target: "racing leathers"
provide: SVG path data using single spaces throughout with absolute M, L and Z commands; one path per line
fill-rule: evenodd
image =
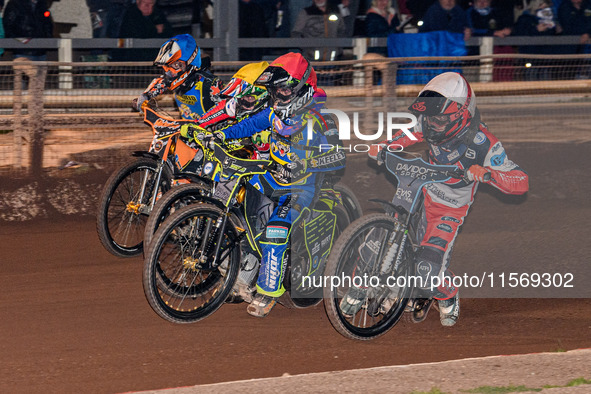
M 174 84 L 167 80 L 166 76 L 164 75 L 154 79 L 140 97 L 145 100 L 152 99 L 168 90 L 174 92 L 174 97 L 180 112 L 183 119 L 198 119 L 219 101 L 217 97 L 222 87 L 222 81 L 207 70 L 198 69 L 194 66 L 192 66 L 183 73 L 184 77 L 176 78 Z
M 320 189 L 324 174 L 344 168 L 345 156 L 342 150 L 337 150 L 338 142 L 338 134 L 335 121 L 331 118 L 322 116 L 318 111 L 309 107 L 305 112 L 283 121 L 273 112 L 272 108 L 267 108 L 253 116 L 223 130 L 226 138 L 243 138 L 272 126 L 270 138 L 270 156 L 277 170 L 253 177 L 250 182 L 254 187 L 276 202 L 276 206 L 267 223 L 265 230 L 257 236 L 262 255 L 261 265 L 257 282 L 257 293 L 279 298 L 285 291 L 283 284 L 286 264 L 289 258 L 287 252 L 292 225 L 300 216 L 304 208 L 311 206 L 315 199 L 316 191 Z M 318 148 L 322 145 L 335 147 L 322 151 Z M 307 137 L 311 130 L 311 139 Z M 290 133 L 285 131 L 291 127 Z
M 479 183 L 463 179 L 451 179 L 443 183 L 430 183 L 423 189 L 424 207 L 420 228 L 421 241 L 417 259 L 417 273 L 421 276 L 425 298 L 431 296 L 437 299 L 449 299 L 457 293 L 457 289 L 450 285 L 437 288 L 433 293 L 429 291 L 434 276 L 452 277 L 451 272 L 447 271 L 449 264 L 454 241 L 474 199 Z M 434 164 L 455 165 L 467 171 L 474 165 L 481 166 L 490 172 L 491 177 L 488 183 L 506 194 L 525 194 L 528 190 L 528 175 L 517 165 L 509 159 L 500 141 L 490 132 L 485 124 L 481 122 L 478 114 L 466 134 L 441 145 L 429 144 L 429 161 Z M 369 153 L 370 157 L 380 160 L 386 152 L 385 146 L 390 146 L 392 150 L 408 147 L 423 140 L 421 115 L 416 126 L 412 130 L 413 140 L 400 130 L 392 139 L 379 146 L 375 145 Z

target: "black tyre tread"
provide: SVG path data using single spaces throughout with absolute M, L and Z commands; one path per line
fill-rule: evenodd
M 335 184 L 334 189 L 338 192 L 347 196 L 350 201 L 348 202 L 344 202 L 345 207 L 349 215 L 350 221 L 351 222 L 355 221 L 363 216 L 363 212 L 362 207 L 358 199 L 353 191 L 346 185 L 339 182 Z M 348 207 L 350 202 L 354 207 Z M 355 211 L 355 215 L 353 212 L 351 211 Z
M 100 240 L 105 249 L 115 256 L 127 258 L 128 257 L 134 257 L 142 253 L 143 247 L 142 243 L 130 248 L 121 247 L 115 243 L 110 234 L 107 219 L 107 211 L 114 192 L 124 179 L 134 170 L 141 167 L 150 167 L 155 170 L 157 167 L 157 161 L 147 158 L 139 158 L 131 161 L 126 164 L 110 176 L 102 190 L 98 204 L 96 228 Z M 162 175 L 164 176 L 169 172 L 165 170 Z
M 205 191 L 209 190 L 207 186 L 197 183 L 191 183 L 174 187 L 162 196 L 157 202 L 146 223 L 144 234 L 144 245 L 149 246 L 154 235 L 161 222 L 161 218 L 163 211 L 169 209 L 174 202 L 180 199 L 189 196 L 194 195 L 200 190 Z
M 393 224 L 398 220 L 383 213 L 373 213 L 355 220 L 340 236 L 334 246 L 329 257 L 325 271 L 326 276 L 336 275 L 335 270 L 337 269 L 342 254 L 350 243 L 353 236 L 361 229 L 372 223 L 381 222 L 389 222 Z M 384 329 L 374 335 L 362 336 L 352 332 L 341 322 L 341 315 L 336 304 L 333 301 L 332 294 L 329 287 L 324 288 L 324 304 L 327 315 L 332 325 L 340 334 L 349 339 L 365 341 L 377 338 L 387 333 L 400 319 L 404 313 L 404 307 L 398 315 L 393 317 L 391 324 Z
M 199 312 L 197 316 L 190 318 L 179 318 L 168 313 L 158 301 L 158 295 L 154 293 L 154 290 L 151 284 L 154 267 L 153 261 L 158 258 L 161 243 L 165 240 L 170 232 L 180 223 L 192 216 L 196 216 L 199 212 L 208 211 L 219 215 L 223 214 L 222 210 L 211 204 L 204 203 L 197 205 L 189 205 L 175 212 L 163 222 L 154 235 L 153 241 L 148 247 L 143 269 L 143 283 L 144 293 L 151 307 L 160 317 L 173 323 L 184 324 L 188 324 L 197 322 L 209 316 L 219 309 L 224 303 L 231 291 L 237 278 L 240 264 L 240 250 L 238 247 L 236 261 L 231 261 L 228 271 L 230 278 L 226 286 L 219 294 L 216 301 L 208 304 L 205 310 Z M 233 238 L 237 238 L 237 233 L 229 221 L 227 229 L 231 229 Z
M 322 301 L 322 298 L 297 298 L 293 299 L 289 297 L 283 297 L 280 302 L 285 306 L 289 308 L 305 308 L 317 305 Z M 333 210 L 333 212 L 337 217 L 337 226 L 342 226 L 336 238 L 338 240 L 350 223 L 348 219 L 349 217 L 345 208 L 340 206 L 336 206 Z M 339 218 L 341 222 L 339 224 Z

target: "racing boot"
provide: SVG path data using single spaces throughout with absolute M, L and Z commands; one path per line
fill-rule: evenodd
M 438 300 L 438 306 L 440 314 L 440 321 L 443 326 L 454 326 L 459 318 L 460 308 L 459 291 L 453 297 L 448 299 L 442 300 Z
M 273 308 L 277 302 L 276 298 L 263 294 L 257 293 L 250 304 L 247 308 L 247 312 L 251 315 L 257 317 L 262 318 L 267 316 Z
M 341 311 L 344 316 L 348 318 L 352 317 L 360 310 L 363 305 L 366 298 L 367 290 L 368 289 L 356 287 L 352 287 L 346 294 L 342 299 L 339 305 Z

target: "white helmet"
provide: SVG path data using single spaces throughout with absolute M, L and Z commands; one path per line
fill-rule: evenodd
M 443 144 L 460 135 L 467 129 L 476 112 L 476 100 L 473 90 L 463 76 L 454 72 L 446 72 L 435 77 L 425 85 L 417 98 L 408 109 L 416 115 L 423 115 L 422 122 L 423 133 L 427 142 L 437 145 Z

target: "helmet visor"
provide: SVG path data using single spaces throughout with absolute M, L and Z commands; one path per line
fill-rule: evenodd
M 449 111 L 451 106 L 456 104 L 454 100 L 447 98 L 436 92 L 432 91 L 424 91 L 414 101 L 409 108 L 410 111 L 418 115 L 433 116 L 443 114 Z
M 283 105 L 288 104 L 294 96 L 294 92 L 293 88 L 284 86 L 280 86 L 278 87 L 269 87 L 268 90 L 272 100 L 274 104 Z
M 451 123 L 451 119 L 449 115 L 435 115 L 431 116 L 425 116 L 425 121 L 430 130 L 436 133 L 443 133 L 447 131 Z

